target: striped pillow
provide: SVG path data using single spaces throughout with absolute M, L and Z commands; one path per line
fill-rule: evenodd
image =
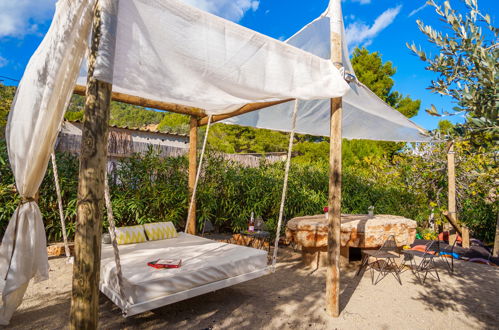
M 116 227 L 116 235 L 117 243 L 120 245 L 128 244 L 139 243 L 147 241 L 144 231 L 144 225 L 136 225 L 138 226 Z
M 155 223 L 150 223 L 143 225 L 148 238 L 150 241 L 174 238 L 178 236 L 178 234 L 172 222 L 159 222 Z

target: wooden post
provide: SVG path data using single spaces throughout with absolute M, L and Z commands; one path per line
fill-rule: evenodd
M 109 107 L 112 88 L 111 84 L 96 80 L 93 76 L 97 53 L 101 38 L 101 20 L 98 2 L 94 10 L 93 27 L 89 59 L 89 63 L 86 98 L 82 132 L 78 191 L 77 222 L 75 241 L 75 255 L 73 273 L 70 325 L 70 329 L 98 329 L 99 286 L 100 272 L 101 236 L 104 200 L 104 181 L 107 164 L 107 150 Z
M 327 313 L 334 317 L 338 317 L 340 313 L 340 304 L 339 300 L 340 286 L 340 251 L 341 201 L 342 171 L 342 98 L 333 98 L 331 102 L 330 137 L 329 187 L 328 204 L 328 252 L 327 256 L 328 260 L 326 280 L 326 309 Z M 341 33 L 342 25 L 341 0 L 333 0 L 330 5 L 330 10 L 333 10 L 333 17 L 331 17 L 331 60 L 335 63 L 342 63 L 342 38 Z
M 457 223 L 456 202 L 455 172 L 455 162 L 454 143 L 450 142 L 447 153 L 448 177 L 448 208 L 449 216 L 453 219 L 455 223 Z M 451 226 L 449 229 L 449 244 L 453 244 L 456 239 L 456 232 Z
M 197 165 L 197 140 L 198 124 L 198 120 L 195 116 L 191 116 L 190 122 L 189 145 L 189 176 L 188 180 L 189 194 L 189 200 L 191 199 L 194 189 L 196 177 Z M 196 201 L 194 198 L 190 216 L 187 220 L 188 222 L 187 231 L 189 234 L 196 235 Z
M 493 256 L 495 257 L 499 257 L 499 212 L 497 215 L 497 220 L 495 238 L 493 250 Z
M 462 239 L 462 247 L 465 248 L 470 248 L 470 242 L 469 229 L 466 225 L 462 225 L 462 231 L 461 235 Z

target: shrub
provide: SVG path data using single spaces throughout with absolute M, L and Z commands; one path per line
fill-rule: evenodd
M 342 213 L 367 213 L 369 206 L 373 205 L 376 213 L 400 215 L 417 220 L 420 227 L 426 228 L 428 216 L 433 211 L 437 214 L 440 209 L 445 209 L 446 197 L 445 171 L 436 170 L 427 162 L 407 154 L 393 163 L 377 158 L 365 158 L 362 162 L 345 166 L 343 172 Z M 236 232 L 245 229 L 252 211 L 263 218 L 271 231 L 275 229 L 279 211 L 284 173 L 284 162 L 271 164 L 263 162 L 257 168 L 246 167 L 234 162 L 225 160 L 219 155 L 210 152 L 206 155 L 197 195 L 197 225 L 200 230 L 205 220 L 209 220 L 222 230 Z M 172 221 L 183 230 L 188 210 L 188 192 L 187 188 L 188 164 L 186 157 L 170 158 L 159 158 L 153 151 L 117 162 L 115 168 L 109 179 L 113 209 L 118 226 L 159 221 Z M 320 214 L 327 203 L 328 183 L 327 162 L 292 162 L 285 208 L 285 219 L 303 215 Z M 497 203 L 488 200 L 493 193 L 493 177 L 482 176 L 472 177 L 460 187 L 459 218 L 470 226 L 475 238 L 487 240 L 493 238 Z M 57 161 L 69 238 L 73 238 L 75 229 L 78 177 L 78 159 L 70 154 L 57 153 Z M 14 190 L 14 180 L 8 163 L 5 142 L 0 140 L 0 231 L 2 235 L 20 200 Z M 41 186 L 40 205 L 49 241 L 60 241 L 62 236 L 52 170 L 50 165 Z M 471 160 L 461 160 L 460 167 L 477 161 Z M 107 228 L 106 220 L 103 228 Z

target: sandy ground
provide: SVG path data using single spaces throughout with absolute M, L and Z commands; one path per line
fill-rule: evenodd
M 371 272 L 366 272 L 361 276 L 354 276 L 359 263 L 351 263 L 348 269 L 342 270 L 341 315 L 336 319 L 328 317 L 324 309 L 325 273 L 323 269 L 304 269 L 300 263 L 300 254 L 284 247 L 276 273 L 267 276 L 125 319 L 111 301 L 101 294 L 100 301 L 100 328 L 106 329 L 309 329 L 499 329 L 499 268 L 478 264 L 457 262 L 454 276 L 449 275 L 442 264 L 440 268 L 441 283 L 431 277 L 422 286 L 409 270 L 402 274 L 402 286 L 390 275 L 376 285 L 371 284 Z M 50 259 L 50 280 L 30 285 L 24 301 L 12 319 L 10 329 L 58 329 L 67 327 L 69 316 L 72 266 L 65 263 L 65 258 Z

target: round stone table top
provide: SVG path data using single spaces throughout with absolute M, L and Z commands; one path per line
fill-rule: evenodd
M 411 244 L 415 238 L 417 224 L 416 221 L 400 216 L 378 214 L 371 218 L 367 215 L 358 215 L 342 214 L 341 225 L 341 245 L 345 246 L 367 248 L 376 248 L 381 246 L 386 240 L 391 235 L 395 236 L 396 241 L 399 246 Z M 324 213 L 320 215 L 297 217 L 290 220 L 287 224 L 286 237 L 305 247 L 322 247 L 327 246 L 327 220 Z

